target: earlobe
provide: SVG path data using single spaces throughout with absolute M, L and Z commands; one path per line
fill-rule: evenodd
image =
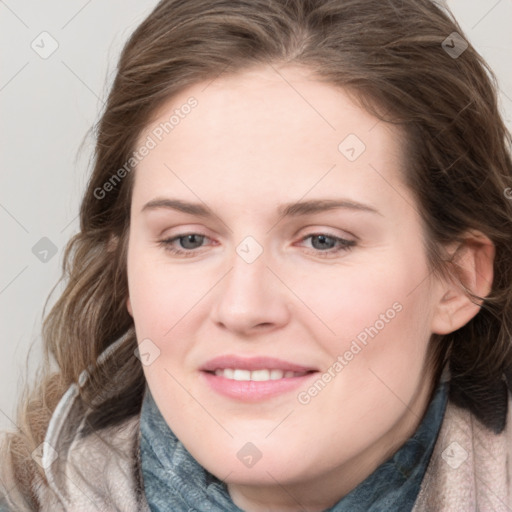
M 438 334 L 447 334 L 456 330 L 469 322 L 479 311 L 484 298 L 490 293 L 492 287 L 495 247 L 491 240 L 480 232 L 470 232 L 452 253 L 449 276 L 445 279 L 441 285 L 440 299 L 433 318 L 432 332 Z M 472 293 L 475 297 L 471 297 Z
M 126 301 L 126 306 L 128 311 L 131 317 L 132 316 L 133 318 L 133 312 L 130 297 L 128 297 Z

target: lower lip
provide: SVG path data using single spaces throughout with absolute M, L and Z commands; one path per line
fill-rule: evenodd
M 222 395 L 243 401 L 257 401 L 262 400 L 293 391 L 305 385 L 308 380 L 317 375 L 318 372 L 314 372 L 301 376 L 264 381 L 239 381 L 227 378 L 203 371 L 201 373 L 208 384 L 212 389 Z

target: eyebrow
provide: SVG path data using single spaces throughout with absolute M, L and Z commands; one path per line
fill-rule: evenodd
M 317 199 L 284 204 L 277 207 L 277 213 L 283 217 L 295 217 L 327 211 L 335 209 L 344 209 L 356 211 L 367 212 L 382 215 L 378 210 L 368 205 L 350 200 Z M 185 201 L 177 199 L 167 198 L 157 198 L 150 201 L 143 206 L 141 212 L 143 212 L 160 209 L 170 209 L 197 216 L 208 218 L 216 216 L 211 209 L 204 204 Z

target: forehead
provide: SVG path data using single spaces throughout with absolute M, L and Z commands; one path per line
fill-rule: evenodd
M 260 197 L 271 189 L 284 203 L 292 195 L 300 197 L 310 189 L 313 195 L 341 187 L 346 191 L 364 195 L 382 188 L 386 181 L 399 182 L 402 165 L 402 137 L 398 129 L 377 119 L 356 105 L 344 89 L 318 81 L 309 70 L 301 67 L 262 66 L 242 73 L 217 77 L 213 80 L 195 84 L 168 100 L 139 137 L 139 146 L 150 137 L 156 145 L 137 166 L 135 186 L 149 193 L 176 185 L 188 196 L 194 191 L 211 191 L 212 186 Z M 194 108 L 183 108 L 194 97 Z

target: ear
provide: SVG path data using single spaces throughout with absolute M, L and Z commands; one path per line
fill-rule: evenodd
M 489 238 L 480 232 L 472 232 L 467 233 L 463 241 L 450 250 L 451 255 L 449 276 L 442 279 L 440 299 L 437 305 L 432 322 L 432 332 L 438 334 L 447 334 L 456 330 L 468 323 L 480 310 L 482 300 L 470 298 L 469 292 L 483 299 L 490 293 L 492 287 L 495 246 Z

